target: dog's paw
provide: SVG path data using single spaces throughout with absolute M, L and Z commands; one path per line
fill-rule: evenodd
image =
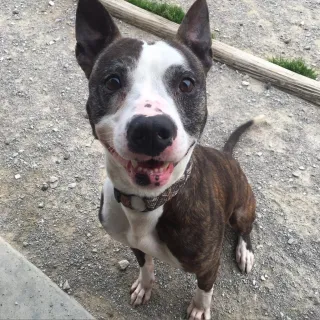
M 153 266 L 153 261 L 152 264 L 148 265 L 146 264 L 140 269 L 140 273 L 138 278 L 133 284 L 130 291 L 131 295 L 131 303 L 134 307 L 143 304 L 147 303 L 150 300 L 152 288 L 155 281 L 154 271 Z
M 206 292 L 202 290 L 198 287 L 195 293 L 195 295 L 190 304 L 187 310 L 187 316 L 189 320 L 200 320 L 204 319 L 206 320 L 211 319 L 210 310 L 212 297 L 213 289 L 213 287 L 210 291 Z
M 236 260 L 241 271 L 244 272 L 249 273 L 252 269 L 254 262 L 254 255 L 252 251 L 247 245 L 246 241 L 240 236 L 236 251 Z
M 208 308 L 197 308 L 195 305 L 194 300 L 192 300 L 187 310 L 187 314 L 188 320 L 201 320 L 205 319 L 206 320 L 211 319 L 210 312 L 210 307 Z

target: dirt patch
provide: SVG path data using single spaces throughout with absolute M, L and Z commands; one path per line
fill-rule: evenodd
M 97 219 L 100 191 L 104 174 L 104 159 L 102 147 L 93 140 L 88 120 L 84 117 L 87 83 L 74 58 L 74 30 L 75 2 L 56 1 L 52 8 L 47 1 L 21 1 L 17 7 L 18 14 L 13 14 L 14 6 L 5 1 L 1 1 L 0 24 L 0 61 L 2 77 L 0 84 L 1 114 L 0 157 L 0 231 L 2 236 L 17 248 L 59 285 L 67 279 L 71 287 L 71 294 L 99 319 L 182 319 L 196 284 L 194 277 L 156 261 L 157 280 L 152 300 L 148 305 L 135 309 L 129 306 L 129 287 L 138 275 L 138 266 L 130 250 L 109 238 L 101 228 Z M 236 155 L 253 186 L 258 202 L 258 218 L 252 235 L 257 259 L 253 273 L 247 276 L 240 274 L 236 266 L 234 254 L 235 238 L 231 230 L 227 233 L 219 276 L 214 290 L 212 315 L 214 319 L 308 319 L 315 320 L 320 318 L 320 257 L 319 217 L 320 165 L 320 112 L 319 108 L 273 88 L 269 90 L 263 84 L 220 64 L 215 63 L 208 77 L 208 99 L 209 117 L 202 143 L 220 148 L 232 130 L 241 123 L 261 113 L 267 115 L 268 123 L 255 128 L 246 134 L 237 148 Z M 229 26 L 239 19 L 236 8 L 241 5 L 252 15 L 261 14 L 255 20 L 266 19 L 264 9 L 268 2 L 249 1 L 209 2 L 210 8 L 217 7 L 214 11 L 224 33 L 232 34 L 232 41 L 224 41 L 233 45 L 245 39 L 242 48 L 249 48 L 254 52 L 266 52 L 267 39 L 278 37 L 273 29 L 266 29 L 258 42 L 254 28 L 248 29 L 245 37 L 240 28 L 237 33 Z M 315 19 L 305 19 L 306 24 L 319 24 L 318 2 L 307 1 L 301 4 Z M 150 40 L 155 38 L 121 22 L 120 27 L 124 35 Z M 283 27 L 288 33 L 292 25 L 286 22 L 293 18 L 288 4 L 288 14 L 281 12 Z M 131 263 L 125 271 L 119 271 L 117 261 L 126 259 Z M 58 185 L 53 189 L 49 181 L 52 176 L 58 177 Z M 318 30 L 312 29 L 311 39 L 319 36 Z M 309 55 L 310 61 L 317 63 L 319 56 Z M 247 87 L 241 86 L 244 79 L 251 84 Z M 43 183 L 48 183 L 49 189 L 42 191 Z M 273 20 L 265 26 L 276 28 Z M 234 5 L 232 13 L 228 9 L 228 5 Z M 247 24 L 247 14 L 241 20 Z M 14 179 L 18 173 L 22 178 Z

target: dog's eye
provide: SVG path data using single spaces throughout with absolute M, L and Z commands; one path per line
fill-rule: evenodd
M 121 88 L 121 82 L 118 76 L 114 75 L 110 75 L 106 80 L 106 85 L 107 89 L 111 91 L 115 91 Z
M 185 78 L 180 82 L 179 87 L 180 91 L 184 93 L 188 93 L 192 91 L 194 87 L 194 81 L 192 79 L 188 78 Z

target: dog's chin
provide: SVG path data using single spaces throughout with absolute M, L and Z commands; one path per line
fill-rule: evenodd
M 108 151 L 116 161 L 125 169 L 133 183 L 141 187 L 145 187 L 149 189 L 153 189 L 165 186 L 168 182 L 173 172 L 175 166 L 179 163 L 160 161 L 152 159 L 146 161 L 142 161 L 130 160 L 125 159 L 118 154 L 115 149 L 108 145 L 106 147 Z

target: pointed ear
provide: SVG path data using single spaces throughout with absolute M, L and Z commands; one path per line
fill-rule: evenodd
M 187 13 L 182 22 L 178 30 L 177 35 L 177 39 L 191 49 L 195 55 L 199 58 L 203 65 L 205 72 L 208 72 L 212 64 L 211 34 L 209 20 L 209 14 L 207 5 L 206 0 L 196 0 Z
M 78 63 L 85 73 L 87 78 L 89 78 L 95 61 L 100 52 L 117 38 L 121 37 L 119 30 L 113 21 L 110 15 L 101 3 L 97 0 L 79 0 L 76 15 L 76 56 Z

